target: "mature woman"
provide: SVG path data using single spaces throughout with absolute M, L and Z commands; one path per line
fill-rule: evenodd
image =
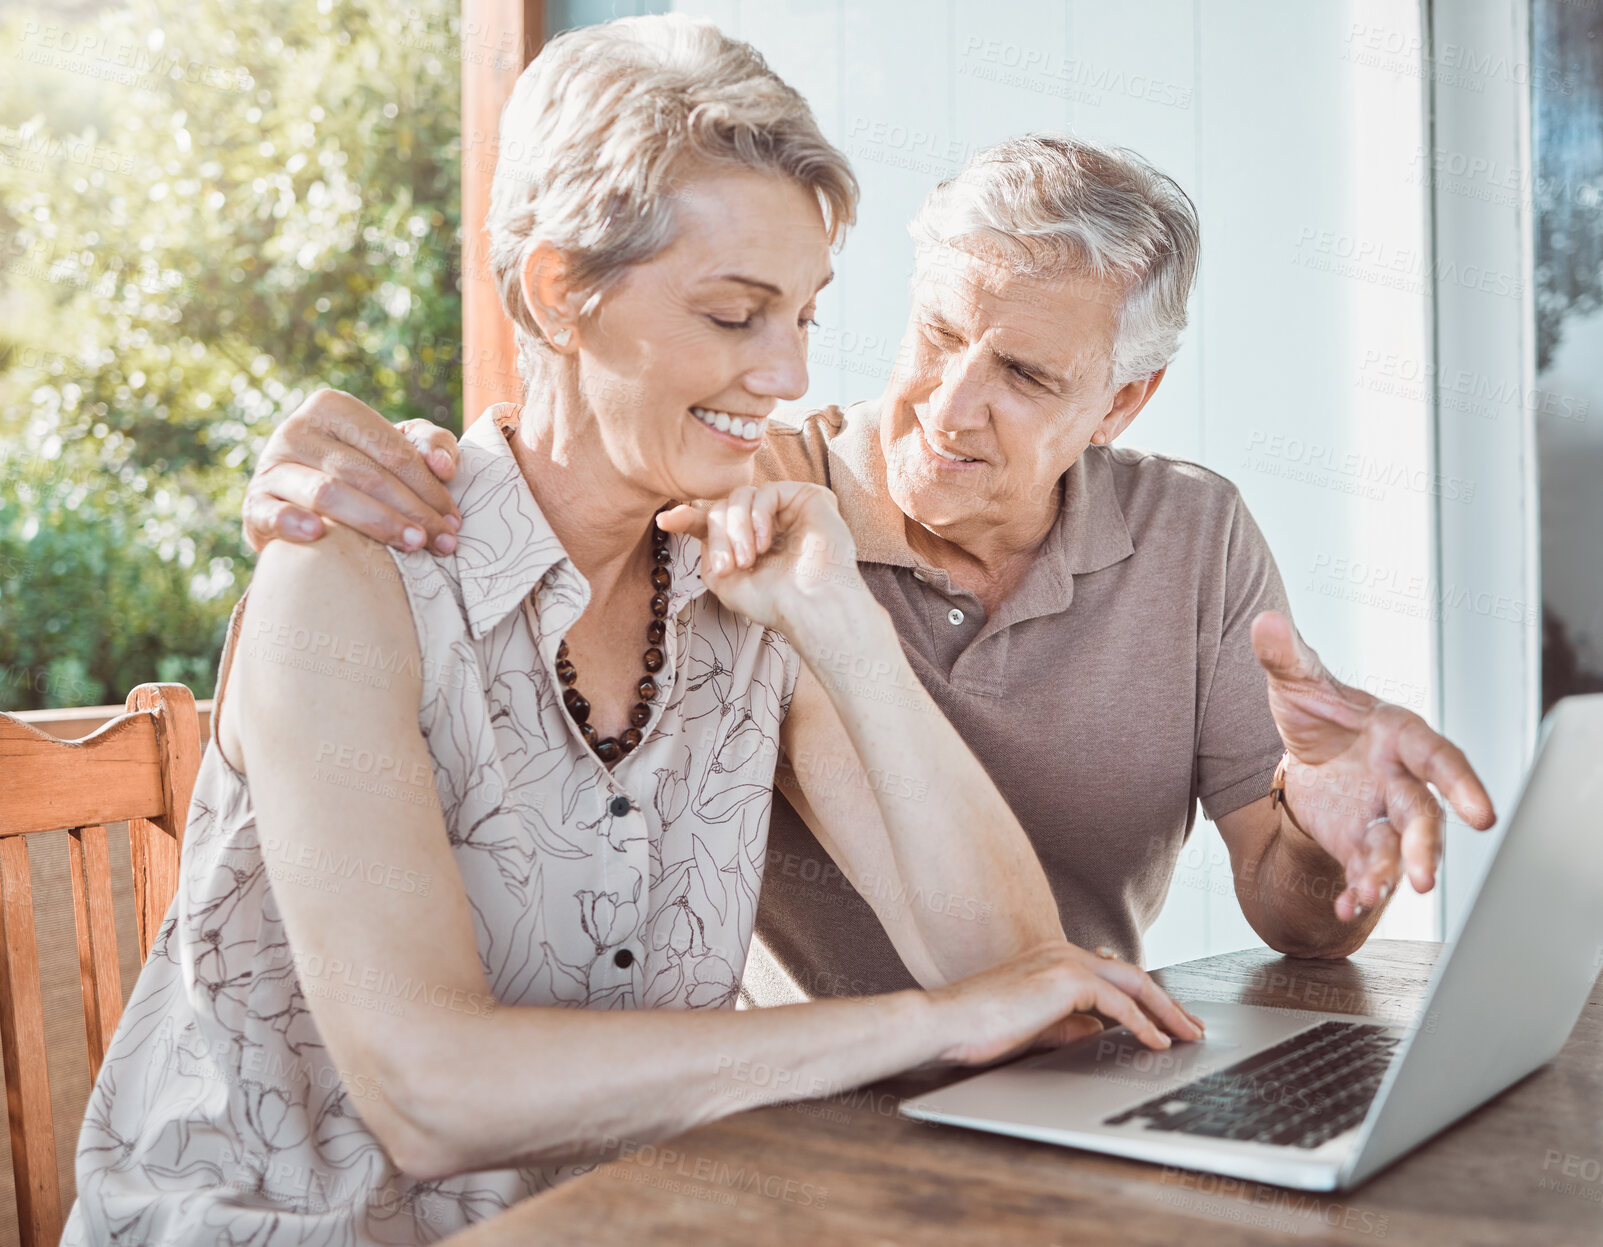
M 908 668 L 888 619 L 857 577 L 851 541 L 826 490 L 795 484 L 751 488 L 752 452 L 769 411 L 805 390 L 806 330 L 835 239 L 854 211 L 855 182 L 798 97 L 746 46 L 684 19 L 646 18 L 555 39 L 520 79 L 501 132 L 526 138 L 497 169 L 491 230 L 494 273 L 519 334 L 527 401 L 492 409 L 469 430 L 452 490 L 462 518 L 453 557 L 389 553 L 342 528 L 312 547 L 277 543 L 264 555 L 223 657 L 214 727 L 187 825 L 182 884 L 97 1081 L 78 1152 L 79 1197 L 64 1241 L 319 1243 L 430 1241 L 552 1184 L 622 1141 L 656 1138 L 796 1090 L 850 1086 L 932 1060 L 987 1061 L 1030 1042 L 1084 1032 L 1089 1009 L 1118 1018 L 1154 1047 L 1201 1031 L 1134 967 L 1090 957 L 1063 942 L 1050 893 L 1014 817 Z M 755 1011 L 731 1010 L 760 887 L 770 790 L 781 748 L 791 759 L 810 825 L 877 910 L 924 991 Z M 865 781 L 873 773 L 925 778 L 928 800 L 896 795 L 921 788 Z M 736 1074 L 760 1064 L 786 1075 L 743 1086 Z M 961 906 L 921 904 L 934 889 L 974 901 Z M 668 508 L 672 499 L 720 499 L 707 509 Z

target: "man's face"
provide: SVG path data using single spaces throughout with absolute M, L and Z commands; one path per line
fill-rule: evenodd
M 1047 279 L 1018 276 L 980 251 L 946 247 L 921 256 L 909 325 L 881 411 L 890 494 L 908 517 L 957 545 L 986 530 L 1038 528 L 1057 507 L 1057 482 L 1099 430 L 1110 440 L 1130 421 L 1152 387 L 1146 380 L 1117 391 L 1110 385 L 1112 351 L 1121 293 L 1109 283 L 1073 274 Z

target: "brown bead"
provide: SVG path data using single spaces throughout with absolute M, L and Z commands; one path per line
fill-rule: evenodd
M 582 737 L 588 746 L 594 749 L 599 741 L 599 734 L 597 730 L 591 723 L 580 723 L 579 728 Z
M 606 764 L 614 763 L 624 755 L 618 739 L 609 736 L 595 744 L 593 748 L 599 759 Z
M 654 646 L 645 651 L 643 657 L 643 664 L 647 672 L 654 674 L 662 669 L 665 660 L 662 650 Z
M 587 700 L 574 688 L 570 687 L 564 691 L 563 700 L 568 712 L 575 722 L 582 724 L 587 722 L 591 707 Z
M 572 686 L 576 682 L 577 676 L 576 669 L 568 659 L 562 658 L 555 663 L 555 671 L 558 677 L 565 686 Z
M 633 751 L 641 743 L 642 735 L 636 728 L 631 727 L 623 732 L 619 738 L 619 744 L 625 754 Z
M 654 562 L 659 565 L 665 565 L 671 561 L 672 555 L 664 534 L 664 540 L 657 544 L 653 551 Z
M 634 728 L 644 727 L 650 718 L 651 712 L 650 708 L 643 703 L 638 703 L 630 710 L 629 721 Z
M 669 570 L 663 566 L 658 566 L 653 568 L 650 579 L 654 588 L 665 593 L 670 588 L 672 581 L 672 576 Z
M 661 619 L 666 617 L 669 606 L 669 599 L 664 593 L 658 592 L 653 595 L 650 601 L 651 610 L 654 617 Z
M 565 660 L 569 655 L 569 650 L 566 640 L 559 643 L 556 654 L 557 660 Z
M 642 678 L 637 689 L 639 698 L 643 702 L 651 702 L 658 694 L 658 687 L 654 679 L 649 675 Z
M 660 645 L 664 642 L 666 634 L 666 624 L 664 620 L 654 619 L 648 623 L 646 634 L 648 643 L 652 645 Z

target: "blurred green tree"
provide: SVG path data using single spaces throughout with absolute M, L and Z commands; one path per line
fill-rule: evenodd
M 459 39 L 455 0 L 420 0 L 405 7 L 365 0 L 139 0 L 5 9 L 0 24 L 0 332 L 0 709 L 117 702 L 140 681 L 175 678 L 209 697 L 226 620 L 248 579 L 253 557 L 240 538 L 238 512 L 248 470 L 275 422 L 322 384 L 355 391 L 395 420 L 419 416 L 461 428 Z

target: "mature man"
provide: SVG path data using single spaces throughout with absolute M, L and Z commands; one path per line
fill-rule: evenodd
M 1195 209 L 1176 184 L 1132 153 L 1042 134 L 993 146 L 929 196 L 912 227 L 918 250 L 912 313 L 893 375 L 879 400 L 806 413 L 787 426 L 771 420 L 758 473 L 829 484 L 855 538 L 861 573 L 894 622 L 918 677 L 998 783 L 1040 854 L 1070 940 L 1139 963 L 1142 931 L 1157 917 L 1199 802 L 1229 846 L 1239 902 L 1253 927 L 1275 949 L 1303 956 L 1344 956 L 1362 945 L 1405 870 L 1416 890 L 1433 887 L 1443 822 L 1430 782 L 1477 828 L 1492 825 L 1492 803 L 1461 753 L 1411 712 L 1334 681 L 1288 623 L 1285 592 L 1269 549 L 1231 482 L 1193 463 L 1111 445 L 1152 398 L 1176 350 L 1199 254 Z M 245 507 L 250 541 L 316 539 L 324 516 L 399 546 L 452 549 L 449 500 L 400 432 L 350 396 L 323 391 L 281 426 L 265 451 Z M 848 884 L 789 804 L 776 800 L 757 933 L 792 982 L 810 994 L 864 994 L 912 986 L 872 910 L 892 900 L 871 878 Z M 428 425 L 408 430 L 440 476 L 449 478 L 454 444 Z M 962 896 L 911 898 L 983 921 L 990 916 Z M 841 638 L 835 665 L 842 679 L 875 678 L 854 666 L 850 638 Z M 840 783 L 918 786 L 922 777 L 858 773 Z

